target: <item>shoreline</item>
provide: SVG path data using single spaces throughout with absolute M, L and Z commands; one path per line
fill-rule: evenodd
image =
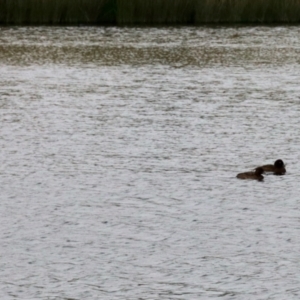
M 42 0 L 9 0 L 11 1 L 0 0 L 0 25 L 6 25 L 10 26 L 17 25 L 34 25 L 97 26 L 163 26 L 167 25 L 176 26 L 183 25 L 187 26 L 204 25 L 295 25 L 300 23 L 300 4 L 292 0 L 283 1 L 279 0 L 173 0 Z

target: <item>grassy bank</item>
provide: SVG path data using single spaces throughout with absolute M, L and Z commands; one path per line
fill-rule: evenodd
M 296 23 L 300 22 L 300 0 L 0 0 L 0 24 L 51 24 L 55 25 L 70 24 L 113 24 L 117 25 L 128 24 L 191 24 L 214 23 Z
M 116 23 L 116 4 L 117 0 L 0 0 L 0 24 L 49 24 L 58 25 L 69 24 L 97 24 Z

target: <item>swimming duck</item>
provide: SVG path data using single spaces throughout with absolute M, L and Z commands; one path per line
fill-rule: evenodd
M 265 172 L 273 172 L 274 175 L 284 175 L 286 172 L 285 166 L 282 160 L 280 159 L 279 159 L 274 162 L 274 165 L 271 164 L 267 165 L 260 166 L 264 171 Z
M 264 172 L 263 168 L 259 167 L 258 168 L 257 167 L 253 173 L 253 171 L 249 172 L 241 173 L 237 174 L 237 176 L 236 177 L 240 179 L 252 179 L 261 181 L 265 178 L 262 175 L 263 171 Z

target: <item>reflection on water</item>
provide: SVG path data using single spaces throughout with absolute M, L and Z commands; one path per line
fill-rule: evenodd
M 299 220 L 298 152 L 300 141 L 298 134 L 299 106 L 299 52 L 298 27 L 142 28 L 56 28 L 40 27 L 6 28 L 0 31 L 0 78 L 1 158 L 1 246 L 2 266 L 0 295 L 5 299 L 213 299 L 219 297 L 226 299 L 298 299 L 300 291 L 298 274 Z M 266 163 L 272 163 L 280 157 L 287 163 L 287 175 L 279 177 L 267 175 L 263 183 L 238 180 L 236 174 Z
M 84 64 L 103 65 L 107 66 L 124 64 L 136 66 L 152 64 L 162 64 L 177 67 L 183 67 L 190 66 L 201 67 L 214 65 L 235 66 L 239 65 L 244 67 L 248 63 L 260 65 L 282 65 L 299 63 L 299 39 L 294 37 L 299 36 L 299 27 L 282 27 L 278 28 L 260 27 L 236 27 L 230 28 L 224 27 L 208 28 L 204 27 L 170 28 L 119 28 L 59 27 L 55 28 L 41 27 L 8 28 L 4 27 L 1 31 L 0 42 L 0 61 L 6 64 L 22 65 L 41 64 Z

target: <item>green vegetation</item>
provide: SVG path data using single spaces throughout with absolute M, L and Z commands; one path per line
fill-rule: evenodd
M 0 0 L 0 24 L 48 24 L 95 24 L 116 23 L 116 0 Z
M 54 24 L 58 25 L 63 24 L 113 24 L 117 25 L 128 24 L 190 24 L 213 23 L 295 23 L 300 21 L 300 0 L 0 0 L 0 24 Z
M 119 24 L 132 24 L 136 23 L 141 24 L 168 24 L 172 23 L 177 24 L 191 24 L 195 23 L 195 19 L 197 4 L 198 3 L 202 2 L 202 0 L 133 0 L 118 0 L 117 5 L 117 20 Z

